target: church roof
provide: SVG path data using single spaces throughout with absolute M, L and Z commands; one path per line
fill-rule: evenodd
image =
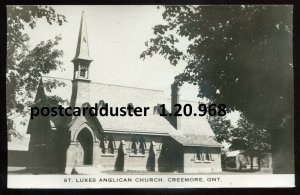
M 120 116 L 116 117 L 108 116 L 103 117 L 99 116 L 98 118 L 105 132 L 125 132 L 136 133 L 145 134 L 143 133 L 150 134 L 167 134 L 173 131 L 176 131 L 172 125 L 164 118 L 160 116 L 157 114 L 153 114 L 153 107 L 151 107 L 147 116 L 139 116 L 141 117 L 133 116 L 123 116 L 125 117 Z
M 217 147 L 221 147 L 221 144 L 216 141 L 213 137 L 205 135 L 193 134 L 188 134 L 182 133 L 184 134 L 175 134 L 177 135 L 171 134 L 170 136 L 178 142 L 184 146 L 204 146 Z
M 89 48 L 88 41 L 87 30 L 85 17 L 85 13 L 83 11 L 82 14 L 80 26 L 78 39 L 76 52 L 75 56 L 73 60 L 80 59 L 92 61 L 91 57 L 89 55 Z
M 45 100 L 46 95 L 45 94 L 44 86 L 43 85 L 43 81 L 41 77 L 38 84 L 38 86 L 37 91 L 34 102 L 35 102 L 35 104 L 41 103 L 40 102 Z
M 213 146 L 219 146 L 218 143 L 211 138 L 214 134 L 205 117 L 196 116 L 186 117 L 181 117 L 181 130 L 176 130 L 167 119 L 154 112 L 154 107 L 158 104 L 166 104 L 167 109 L 170 104 L 170 100 L 164 96 L 163 91 L 159 90 L 147 89 L 107 84 L 92 82 L 90 84 L 90 99 L 88 103 L 93 107 L 95 103 L 99 103 L 101 100 L 108 104 L 109 107 L 127 107 L 127 105 L 131 103 L 135 107 L 151 107 L 147 112 L 147 116 L 103 116 L 99 116 L 97 117 L 104 131 L 105 132 L 118 133 L 153 134 L 168 135 L 172 134 L 172 137 L 183 145 L 203 145 L 207 144 Z M 65 83 L 64 87 L 62 86 L 52 91 L 50 95 L 58 95 L 64 99 L 70 99 L 72 90 L 72 85 L 71 80 L 48 77 L 44 77 L 44 80 L 49 79 L 56 79 Z M 193 109 L 197 109 L 198 103 L 193 101 L 181 101 L 182 104 L 188 103 L 192 105 Z
M 139 116 L 141 117 L 133 116 L 97 116 L 98 119 L 102 127 L 105 132 L 125 132 L 140 133 L 161 134 L 167 134 L 171 131 L 175 131 L 174 127 L 164 118 L 154 113 L 154 106 L 163 101 L 164 97 L 163 91 L 159 90 L 147 89 L 123 86 L 91 82 L 90 85 L 90 90 L 91 94 L 88 103 L 93 107 L 102 100 L 107 103 L 109 107 L 127 107 L 128 103 L 132 103 L 133 107 L 151 107 L 147 112 L 147 116 Z M 58 88 L 53 90 L 49 95 L 57 95 L 64 99 L 69 100 L 71 96 L 72 88 L 72 84 L 71 80 L 67 79 L 63 79 L 50 77 L 44 77 L 44 79 L 55 79 L 64 82 L 65 86 L 58 87 Z

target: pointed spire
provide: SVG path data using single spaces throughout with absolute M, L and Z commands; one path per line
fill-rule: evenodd
M 79 33 L 78 41 L 77 46 L 76 53 L 74 58 L 73 61 L 77 59 L 81 59 L 85 60 L 92 61 L 92 60 L 89 55 L 88 39 L 87 32 L 85 17 L 84 11 L 83 10 L 82 14 L 80 26 Z
M 39 81 L 38 88 L 37 87 L 37 92 L 36 94 L 34 103 L 37 104 L 41 103 L 41 102 L 46 100 L 46 94 L 45 96 L 44 86 L 42 78 L 42 76 Z
M 51 128 L 50 123 L 50 118 L 47 116 L 41 116 L 39 113 L 38 116 L 37 116 L 33 119 L 30 118 L 29 123 L 27 129 L 27 134 L 33 134 L 38 132 L 42 133 Z M 39 81 L 33 107 L 36 107 L 41 108 L 47 106 L 46 103 L 47 97 L 45 94 L 43 82 L 42 77 L 41 77 Z M 41 140 L 39 141 L 42 141 L 42 137 Z

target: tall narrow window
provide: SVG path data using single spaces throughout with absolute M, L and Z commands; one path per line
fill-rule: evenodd
M 145 155 L 146 148 L 146 144 L 144 138 L 142 137 L 133 137 L 131 143 L 131 156 L 142 157 L 146 156 Z
M 146 145 L 144 139 L 141 137 L 139 141 L 139 153 L 144 154 L 145 154 Z
M 200 149 L 196 149 L 196 151 L 194 161 L 197 162 L 203 162 L 203 155 L 201 150 Z
M 138 150 L 137 145 L 137 141 L 135 137 L 132 139 L 131 149 L 131 153 L 136 154 L 137 154 Z
M 86 77 L 86 73 L 87 69 L 85 66 L 82 66 L 80 72 L 80 76 L 85 78 Z
M 202 161 L 202 154 L 198 151 L 196 155 L 196 160 L 198 161 Z
M 100 140 L 100 145 L 101 151 L 104 155 L 106 152 L 106 146 L 105 148 L 107 140 L 105 137 L 102 137 L 101 142 Z
M 207 151 L 205 154 L 205 161 L 211 161 L 210 155 Z
M 108 146 L 108 153 L 113 154 L 114 154 L 115 144 L 112 136 L 111 135 L 108 139 L 108 143 L 109 141 Z

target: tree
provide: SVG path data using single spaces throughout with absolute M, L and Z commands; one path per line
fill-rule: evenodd
M 216 140 L 221 143 L 224 142 L 228 142 L 230 138 L 230 133 L 233 128 L 231 124 L 231 121 L 227 119 L 224 119 L 224 117 L 216 116 L 210 116 L 208 119 L 208 121 L 216 137 Z
M 28 111 L 26 107 L 31 105 L 34 92 L 35 92 L 42 74 L 47 74 L 51 71 L 59 69 L 62 69 L 62 63 L 59 58 L 63 56 L 63 51 L 55 49 L 61 39 L 58 35 L 54 40 L 43 41 L 31 50 L 29 46 L 29 36 L 24 31 L 24 27 L 29 26 L 34 29 L 38 19 L 46 19 L 51 26 L 54 23 L 61 25 L 66 21 L 66 17 L 55 12 L 53 8 L 49 6 L 31 6 L 12 5 L 7 7 L 7 63 L 6 86 L 6 98 L 8 134 L 8 141 L 11 137 L 19 134 L 14 128 L 14 117 L 17 115 L 25 115 Z M 56 80 L 45 82 L 45 87 L 47 91 L 59 86 L 64 84 Z M 56 96 L 54 97 L 50 97 L 51 100 L 56 99 L 58 102 L 63 100 Z
M 157 54 L 163 55 L 173 65 L 177 65 L 180 61 L 188 64 L 183 72 L 176 77 L 177 82 L 182 83 L 186 82 L 200 86 L 199 97 L 205 97 L 216 103 L 225 103 L 229 110 L 238 110 L 259 128 L 268 130 L 272 135 L 272 148 L 274 173 L 294 173 L 293 154 L 293 145 L 289 144 L 293 141 L 293 74 L 292 41 L 292 6 L 249 6 L 165 6 L 162 15 L 165 23 L 154 26 L 153 30 L 155 36 L 145 43 L 147 48 L 139 57 L 143 58 Z M 279 151 L 290 154 L 285 161 L 279 161 L 276 156 L 280 157 Z M 188 43 L 187 48 L 182 47 L 182 40 Z M 274 144 L 280 140 L 281 145 Z
M 246 119 L 244 115 L 239 119 L 238 123 L 238 127 L 233 129 L 230 133 L 230 142 L 231 144 L 230 149 L 237 150 L 243 150 L 245 155 L 250 156 L 251 170 L 253 169 L 253 157 L 256 156 L 258 157 L 258 165 L 260 170 L 260 160 L 263 153 L 268 152 L 271 150 L 271 145 L 270 133 L 264 129 L 261 129 L 257 127 Z

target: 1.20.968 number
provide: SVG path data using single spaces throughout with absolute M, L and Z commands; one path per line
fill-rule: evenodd
M 173 113 L 167 113 L 165 106 L 165 104 L 161 104 L 160 107 L 161 107 L 161 111 L 160 115 L 163 116 L 183 116 L 181 115 L 188 116 L 192 116 L 190 115 L 199 116 L 204 116 L 207 114 L 209 114 L 211 116 L 225 116 L 226 114 L 226 105 L 224 104 L 215 105 L 217 104 L 211 104 L 208 106 L 205 104 L 199 104 L 197 112 L 193 113 L 193 107 L 189 104 L 185 104 L 183 105 L 179 104 L 175 104 L 174 107 L 176 107 L 175 112 Z

